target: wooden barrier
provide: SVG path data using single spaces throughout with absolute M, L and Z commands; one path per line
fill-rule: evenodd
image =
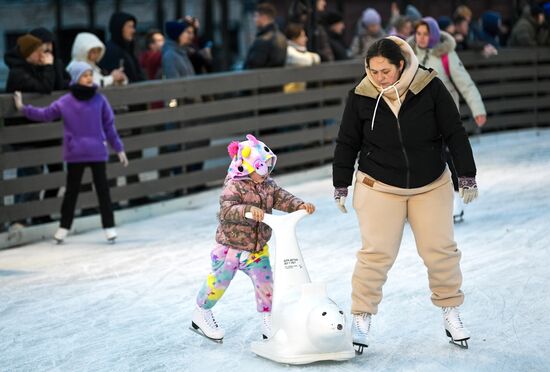
M 247 132 L 256 134 L 278 154 L 277 173 L 329 162 L 333 156 L 334 143 L 347 92 L 360 80 L 364 71 L 361 61 L 350 61 L 303 68 L 284 68 L 205 75 L 181 80 L 153 81 L 102 90 L 116 111 L 116 125 L 131 159 L 130 167 L 124 168 L 113 158 L 108 166 L 108 174 L 112 184 L 112 199 L 122 208 L 131 207 L 134 200 L 149 202 L 184 194 L 200 188 L 221 184 L 226 173 L 228 162 L 226 147 L 230 139 L 242 140 Z M 47 164 L 61 164 L 62 152 L 59 143 L 63 131 L 62 122 L 11 124 L 22 119 L 14 110 L 12 96 L 0 94 L 0 230 L 15 221 L 24 220 L 31 224 L 29 218 L 57 214 L 60 208 L 61 197 L 44 198 L 44 190 L 61 189 L 65 182 L 65 174 L 61 169 L 47 173 Z M 550 51 L 541 49 L 501 50 L 498 56 L 486 59 L 472 53 L 462 53 L 461 58 L 481 91 L 488 113 L 488 122 L 483 131 L 549 125 L 550 119 Z M 24 102 L 43 107 L 65 92 L 55 92 L 48 96 L 24 95 Z M 94 208 L 98 205 L 90 186 L 80 194 L 77 209 Z M 308 90 L 292 93 L 283 93 L 281 88 L 286 82 L 307 81 Z M 465 126 L 469 132 L 479 132 L 470 119 L 469 111 L 463 103 L 461 109 Z M 15 195 L 41 192 L 41 198 L 14 204 Z M 16 170 L 28 167 L 41 167 L 39 174 L 17 177 Z M 165 108 L 149 109 L 151 102 L 166 102 Z M 85 173 L 83 184 L 91 184 L 91 176 Z

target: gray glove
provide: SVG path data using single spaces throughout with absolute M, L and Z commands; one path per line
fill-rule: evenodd
M 475 177 L 458 177 L 459 189 L 459 195 L 463 200 L 466 205 L 476 199 L 478 195 L 478 190 L 476 182 Z
M 339 187 L 334 189 L 334 198 L 337 206 L 339 210 L 343 213 L 347 213 L 347 208 L 346 210 L 345 204 L 346 198 L 348 194 L 348 190 L 347 187 Z

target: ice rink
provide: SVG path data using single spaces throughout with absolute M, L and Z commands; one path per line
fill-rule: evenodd
M 256 313 L 252 287 L 247 277 L 239 272 L 221 302 L 214 309 L 218 321 L 227 330 L 223 345 L 215 344 L 188 330 L 196 293 L 209 271 L 209 253 L 214 244 L 218 190 L 208 191 L 205 206 L 118 227 L 119 239 L 116 245 L 107 245 L 101 230 L 69 237 L 63 246 L 42 242 L 18 248 L 0 251 L 0 371 L 288 371 L 289 367 L 256 357 L 249 349 L 251 341 L 260 339 L 260 316 Z M 449 344 L 444 332 L 440 310 L 431 304 L 426 271 L 417 253 L 411 231 L 406 227 L 399 257 L 389 276 L 378 315 L 373 318 L 370 346 L 363 355 L 347 362 L 326 362 L 292 368 L 301 371 L 550 371 L 550 129 L 490 134 L 471 138 L 478 169 L 479 198 L 466 209 L 465 222 L 456 226 L 455 237 L 463 253 L 462 264 L 466 302 L 461 308 L 463 320 L 472 333 L 469 350 L 463 350 Z M 296 183 L 293 175 L 276 178 L 279 184 L 317 206 L 317 212 L 298 224 L 298 238 L 312 281 L 327 281 L 329 295 L 347 311 L 350 307 L 351 275 L 360 241 L 355 213 L 341 214 L 334 205 L 328 167 L 311 172 L 307 182 Z

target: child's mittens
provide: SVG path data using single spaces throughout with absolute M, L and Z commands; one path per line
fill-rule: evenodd
M 250 213 L 252 214 L 252 218 L 257 221 L 260 222 L 263 220 L 264 216 L 264 211 L 261 209 L 254 206 L 253 205 L 250 209 Z
M 23 109 L 23 104 L 22 95 L 20 91 L 15 91 L 13 95 L 14 103 L 17 110 L 20 111 Z
M 347 187 L 339 187 L 334 189 L 334 198 L 337 206 L 339 210 L 343 213 L 347 213 L 347 208 L 346 210 L 345 204 L 346 198 L 348 194 L 348 190 Z
M 314 213 L 315 209 L 315 206 L 311 203 L 304 203 L 300 205 L 298 209 L 305 210 L 306 210 L 308 214 L 310 214 Z
M 129 163 L 126 153 L 123 151 L 122 151 L 117 154 L 120 162 L 122 163 L 124 167 L 127 167 Z

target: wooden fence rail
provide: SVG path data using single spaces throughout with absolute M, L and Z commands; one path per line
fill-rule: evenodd
M 112 184 L 112 198 L 121 208 L 134 206 L 133 201 L 148 202 L 181 195 L 206 186 L 218 185 L 223 181 L 229 161 L 225 147 L 231 139 L 243 139 L 246 133 L 254 133 L 279 154 L 277 172 L 328 162 L 331 158 L 347 91 L 360 79 L 364 71 L 360 60 L 302 68 L 285 68 L 215 74 L 179 80 L 155 81 L 101 90 L 116 111 L 116 125 L 131 159 L 130 167 L 125 168 L 112 159 L 108 166 L 108 174 Z M 12 96 L 0 94 L 0 230 L 13 222 L 59 213 L 61 197 L 44 197 L 44 190 L 62 190 L 66 179 L 61 167 L 47 167 L 62 162 L 60 143 L 63 128 L 61 122 L 43 123 L 26 123 L 14 110 Z M 501 50 L 498 56 L 486 59 L 472 53 L 462 53 L 461 58 L 481 91 L 488 113 L 488 122 L 483 131 L 546 125 L 550 124 L 550 51 L 539 49 Z M 84 178 L 85 189 L 79 197 L 78 209 L 95 208 L 97 203 L 90 186 L 92 178 L 87 173 Z M 48 96 L 24 95 L 24 102 L 39 106 L 47 105 L 65 92 L 55 92 Z M 291 82 L 308 82 L 307 90 L 284 94 L 281 86 Z M 462 103 L 461 111 L 468 132 L 476 132 L 467 107 Z M 16 203 L 16 197 L 28 193 L 41 193 L 39 197 Z M 19 168 L 41 168 L 30 175 L 17 177 Z M 151 103 L 165 102 L 164 107 L 151 109 Z

